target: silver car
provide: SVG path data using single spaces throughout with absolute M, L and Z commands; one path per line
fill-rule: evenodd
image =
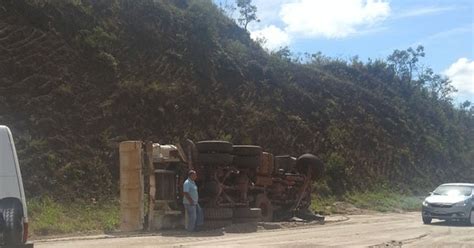
M 431 224 L 432 219 L 449 220 L 456 220 L 461 221 L 474 226 L 474 184 L 462 183 L 451 183 L 449 184 L 443 184 L 436 188 L 422 203 L 422 219 L 424 224 Z

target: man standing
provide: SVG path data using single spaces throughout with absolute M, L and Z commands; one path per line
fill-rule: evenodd
M 203 223 L 203 217 L 202 210 L 198 203 L 198 189 L 195 183 L 197 176 L 196 171 L 190 170 L 188 173 L 188 179 L 184 182 L 183 187 L 183 202 L 185 209 L 185 226 L 186 230 L 191 231 L 195 231 L 196 225 L 201 226 Z

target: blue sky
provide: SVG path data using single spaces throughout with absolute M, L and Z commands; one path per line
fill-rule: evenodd
M 474 1 L 470 0 L 329 0 L 252 0 L 258 9 L 257 14 L 261 21 L 257 23 L 252 23 L 249 27 L 252 37 L 264 37 L 267 41 L 265 45 L 269 50 L 277 49 L 282 46 L 288 46 L 293 53 L 315 53 L 320 51 L 325 55 L 344 59 L 348 59 L 356 55 L 365 62 L 369 58 L 385 58 L 396 49 L 400 50 L 421 45 L 425 47 L 426 56 L 421 63 L 434 69 L 436 73 L 448 76 L 458 91 L 453 97 L 457 103 L 467 100 L 474 102 Z M 214 0 L 218 3 L 222 2 L 233 3 L 233 0 Z

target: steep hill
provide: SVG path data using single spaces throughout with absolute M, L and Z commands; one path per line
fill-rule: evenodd
M 284 50 L 269 54 L 249 38 L 249 34 L 225 16 L 208 0 L 187 1 L 183 0 L 114 0 L 110 1 L 76 0 L 1 0 L 0 8 L 0 122 L 13 128 L 28 194 L 34 196 L 47 193 L 59 197 L 107 197 L 117 194 L 118 176 L 117 145 L 121 140 L 134 139 L 151 140 L 163 143 L 173 143 L 184 139 L 225 139 L 233 142 L 258 144 L 277 154 L 299 154 L 306 152 L 317 154 L 328 163 L 327 183 L 332 192 L 338 193 L 355 188 L 366 188 L 378 183 L 388 183 L 396 187 L 427 186 L 446 181 L 474 181 L 474 110 L 454 108 L 450 102 L 429 93 L 426 89 L 400 77 L 386 61 L 347 62 L 316 56 L 304 63 L 294 61 Z

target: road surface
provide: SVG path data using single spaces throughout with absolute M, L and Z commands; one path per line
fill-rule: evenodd
M 295 227 L 269 230 L 261 230 L 251 233 L 225 233 L 221 231 L 201 232 L 190 234 L 183 231 L 172 231 L 151 235 L 144 235 L 132 237 L 115 237 L 107 236 L 96 238 L 92 238 L 40 241 L 35 242 L 35 248 L 58 248 L 73 247 L 82 248 L 97 247 L 101 248 L 140 247 L 261 247 L 289 247 L 293 248 L 308 247 L 391 247 L 474 247 L 474 227 L 456 223 L 436 222 L 430 225 L 423 225 L 419 213 L 391 213 L 388 214 L 352 215 L 345 217 L 332 217 L 328 219 L 340 221 L 330 221 L 323 225 L 318 224 L 312 225 L 300 225 Z

